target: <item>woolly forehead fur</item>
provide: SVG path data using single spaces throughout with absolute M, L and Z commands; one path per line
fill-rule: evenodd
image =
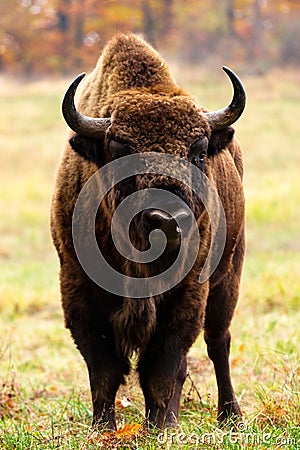
M 110 137 L 114 137 L 134 146 L 136 151 L 157 151 L 170 153 L 185 157 L 190 146 L 196 139 L 203 135 L 210 136 L 210 128 L 207 121 L 202 114 L 203 109 L 197 106 L 194 99 L 186 92 L 177 85 L 167 65 L 158 53 L 143 40 L 134 35 L 125 35 L 121 34 L 112 39 L 104 49 L 96 67 L 83 84 L 81 98 L 79 104 L 80 111 L 92 117 L 112 117 L 112 126 L 110 130 Z
M 143 92 L 133 91 L 118 98 L 112 108 L 112 126 L 110 130 L 109 136 L 127 143 L 139 152 L 154 151 L 170 153 L 177 156 L 186 157 L 190 147 L 199 137 L 204 135 L 208 136 L 210 132 L 208 125 L 200 112 L 187 96 L 172 96 L 165 94 L 153 94 L 149 92 Z

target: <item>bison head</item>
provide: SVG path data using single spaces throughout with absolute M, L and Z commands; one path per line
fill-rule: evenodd
M 234 94 L 231 103 L 223 109 L 213 112 L 208 112 L 195 104 L 192 98 L 177 86 L 133 89 L 112 95 L 109 111 L 110 117 L 100 118 L 88 117 L 77 111 L 74 102 L 75 91 L 85 74 L 79 75 L 70 86 L 65 95 L 63 102 L 63 114 L 67 123 L 76 134 L 70 140 L 71 146 L 78 154 L 100 167 L 109 162 L 134 153 L 143 153 L 150 152 L 167 153 L 189 161 L 209 176 L 210 159 L 227 146 L 233 138 L 234 131 L 231 126 L 243 112 L 245 105 L 245 94 L 241 81 L 230 69 L 223 67 L 233 84 Z M 133 219 L 130 229 L 131 240 L 137 249 L 144 251 L 149 247 L 149 236 L 152 232 L 152 243 L 160 239 L 161 233 L 155 234 L 155 230 L 163 231 L 167 238 L 166 254 L 176 256 L 181 241 L 188 232 L 191 222 L 191 213 L 195 216 L 198 223 L 204 210 L 203 206 L 195 194 L 183 183 L 177 181 L 178 164 L 174 165 L 174 177 L 161 176 L 159 167 L 149 167 L 149 173 L 131 177 L 115 185 L 109 195 L 109 209 L 112 217 L 115 209 L 123 200 L 134 192 L 151 188 L 163 189 L 174 194 L 174 200 L 169 202 L 167 212 L 163 209 L 152 207 L 145 192 L 142 211 Z M 183 200 L 179 203 L 175 198 Z M 192 174 L 186 174 L 187 178 Z

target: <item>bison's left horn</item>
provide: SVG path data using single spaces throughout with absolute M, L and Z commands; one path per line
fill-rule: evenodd
M 219 130 L 231 125 L 236 122 L 243 112 L 246 102 L 246 95 L 245 90 L 241 81 L 237 75 L 229 68 L 224 66 L 223 69 L 229 77 L 232 83 L 234 91 L 234 94 L 231 102 L 228 106 L 221 110 L 206 113 L 205 116 L 209 123 L 212 130 Z
M 65 120 L 69 127 L 75 132 L 84 136 L 96 138 L 100 138 L 104 137 L 106 130 L 110 126 L 111 122 L 110 118 L 94 118 L 88 117 L 78 112 L 75 106 L 74 99 L 75 93 L 78 86 L 80 82 L 84 77 L 86 73 L 82 73 L 73 81 L 67 90 L 64 97 L 62 104 L 62 112 Z

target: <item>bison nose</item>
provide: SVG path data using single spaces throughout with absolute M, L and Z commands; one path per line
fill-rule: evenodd
M 170 214 L 162 210 L 156 209 L 147 209 L 143 211 L 141 218 L 145 229 L 147 233 L 149 233 L 154 230 L 162 230 L 165 234 L 167 238 L 169 243 L 179 243 L 181 238 L 183 229 L 185 228 L 190 218 L 190 214 L 188 210 L 183 207 L 181 207 Z

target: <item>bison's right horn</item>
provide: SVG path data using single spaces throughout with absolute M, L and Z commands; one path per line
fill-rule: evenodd
M 111 122 L 110 118 L 94 118 L 88 117 L 78 112 L 75 106 L 74 99 L 75 93 L 78 86 L 80 82 L 86 74 L 82 73 L 73 81 L 67 90 L 64 97 L 62 104 L 62 112 L 65 120 L 69 127 L 74 131 L 79 134 L 87 137 L 100 138 L 104 137 L 106 130 L 110 126 Z

